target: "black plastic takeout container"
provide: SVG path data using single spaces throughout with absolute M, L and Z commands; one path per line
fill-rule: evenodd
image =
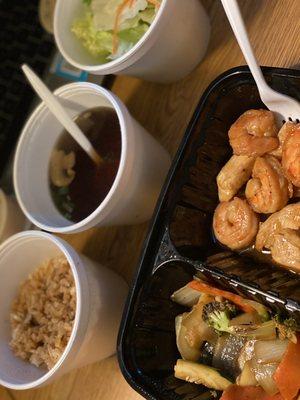
M 196 271 L 202 273 L 203 278 L 217 286 L 259 301 L 267 305 L 274 310 L 292 314 L 300 323 L 300 277 L 284 269 L 264 263 L 260 260 L 226 250 L 215 243 L 212 233 L 212 218 L 214 210 L 218 203 L 216 176 L 231 154 L 227 133 L 230 126 L 244 111 L 253 108 L 264 108 L 253 79 L 247 67 L 240 67 L 228 71 L 217 78 L 208 88 L 202 97 L 186 132 L 172 166 L 155 212 L 124 314 L 119 336 L 118 347 L 119 364 L 126 379 L 145 398 L 158 400 L 203 400 L 213 398 L 210 391 L 202 386 L 190 384 L 173 377 L 173 367 L 180 356 L 176 348 L 174 322 L 176 315 L 183 312 L 183 308 L 170 300 L 170 295 L 188 282 Z M 300 71 L 287 69 L 271 68 L 264 68 L 263 72 L 268 82 L 274 89 L 300 100 Z

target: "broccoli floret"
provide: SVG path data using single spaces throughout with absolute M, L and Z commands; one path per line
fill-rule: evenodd
M 293 342 L 297 344 L 297 338 L 296 334 L 298 330 L 299 332 L 299 327 L 297 323 L 292 317 L 286 318 L 285 317 L 277 313 L 273 319 L 275 323 L 277 329 L 278 335 L 281 340 L 288 339 Z
M 232 330 L 229 325 L 230 319 L 237 315 L 238 311 L 237 307 L 232 303 L 227 300 L 223 302 L 219 302 L 215 301 L 207 304 L 203 307 L 203 312 L 202 317 L 205 322 L 219 333 L 222 332 L 226 332 L 230 333 Z
M 216 331 L 223 332 L 230 332 L 229 322 L 230 320 L 228 317 L 227 313 L 224 311 L 215 311 L 209 315 L 207 322 L 206 320 L 207 324 L 216 330 Z

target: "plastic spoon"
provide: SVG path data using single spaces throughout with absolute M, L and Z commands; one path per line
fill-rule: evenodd
M 70 134 L 73 138 L 82 148 L 98 166 L 103 160 L 96 151 L 90 142 L 84 134 L 76 124 L 71 118 L 62 106 L 59 101 L 41 80 L 27 64 L 23 64 L 21 68 L 33 88 L 38 95 L 57 119 Z

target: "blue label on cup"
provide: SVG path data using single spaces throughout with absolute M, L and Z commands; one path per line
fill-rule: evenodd
M 88 77 L 88 72 L 84 71 L 81 70 L 75 67 L 70 64 L 64 59 L 60 53 L 57 53 L 57 54 L 54 59 L 53 63 L 51 67 L 51 72 L 56 75 L 61 77 L 67 79 L 74 81 L 87 81 Z

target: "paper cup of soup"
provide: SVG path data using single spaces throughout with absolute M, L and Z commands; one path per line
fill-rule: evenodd
M 85 153 L 74 141 L 50 112 L 43 103 L 37 107 L 25 125 L 17 146 L 14 163 L 14 185 L 17 198 L 24 213 L 36 225 L 46 231 L 66 233 L 78 232 L 96 226 L 100 226 L 141 223 L 150 218 L 170 165 L 170 157 L 161 145 L 131 116 L 122 102 L 112 93 L 96 85 L 88 83 L 74 83 L 62 87 L 55 92 L 70 116 L 76 120 L 104 161 L 99 166 L 95 165 Z
M 134 0 L 130 1 L 92 0 L 87 4 L 81 0 L 57 0 L 54 21 L 54 30 L 56 42 L 62 54 L 70 63 L 76 67 L 97 75 L 114 74 L 121 74 L 130 75 L 148 80 L 166 83 L 178 80 L 190 73 L 199 63 L 205 54 L 209 40 L 210 28 L 209 20 L 199 0 Z
M 2 320 L 0 324 L 0 384 L 13 389 L 27 389 L 42 386 L 59 377 L 70 370 L 105 358 L 115 353 L 117 336 L 123 308 L 127 295 L 127 284 L 114 272 L 78 253 L 66 242 L 50 234 L 38 231 L 27 231 L 12 236 L 0 246 L 0 289 L 1 293 L 0 312 Z

